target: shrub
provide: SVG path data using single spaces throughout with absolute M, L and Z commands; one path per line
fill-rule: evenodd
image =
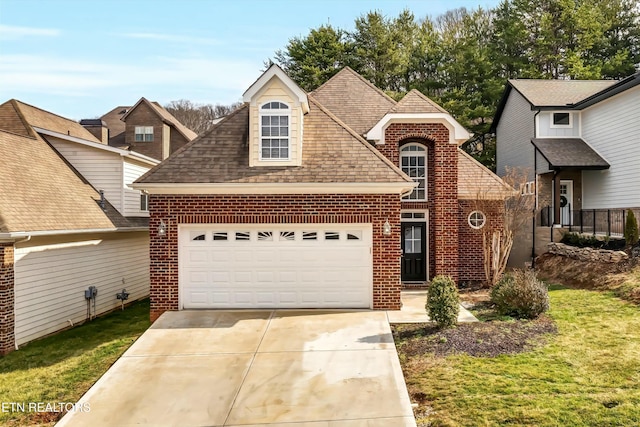
M 627 213 L 624 232 L 624 237 L 627 245 L 632 246 L 638 243 L 639 239 L 639 235 L 638 224 L 633 211 L 630 208 Z
M 533 319 L 549 309 L 549 300 L 548 291 L 546 285 L 538 279 L 533 271 L 529 270 L 516 270 L 512 272 L 505 274 L 497 284 L 492 289 L 490 295 L 491 300 L 496 306 L 497 311 L 501 314 L 515 317 Z
M 438 326 L 443 327 L 448 327 L 456 324 L 459 312 L 459 297 L 457 288 L 454 281 L 449 276 L 436 276 L 429 286 L 426 305 L 427 313 L 431 320 L 435 321 Z

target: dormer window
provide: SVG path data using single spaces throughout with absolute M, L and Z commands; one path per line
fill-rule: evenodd
M 152 142 L 154 139 L 154 130 L 152 126 L 135 126 L 135 142 Z
M 557 127 L 572 127 L 572 117 L 571 113 L 567 112 L 554 112 L 552 115 L 552 127 L 556 128 Z
M 287 104 L 277 101 L 272 101 L 264 104 L 260 107 L 260 146 L 259 151 L 261 160 L 288 160 L 290 157 L 290 126 L 291 110 Z

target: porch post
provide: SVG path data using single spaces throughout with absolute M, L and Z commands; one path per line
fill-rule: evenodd
M 560 177 L 557 171 L 554 173 L 553 184 L 554 189 L 553 202 L 554 212 L 553 225 L 561 224 L 560 209 L 561 211 L 560 204 Z

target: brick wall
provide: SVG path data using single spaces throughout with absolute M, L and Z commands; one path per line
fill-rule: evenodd
M 491 236 L 493 231 L 502 229 L 504 225 L 504 203 L 500 201 L 470 200 L 460 200 L 458 221 L 459 225 L 458 234 L 460 244 L 458 249 L 459 263 L 459 278 L 460 282 L 473 282 L 486 280 L 484 271 L 483 258 L 483 241 L 482 236 L 484 232 Z M 469 214 L 476 210 L 483 212 L 486 216 L 487 222 L 482 229 L 474 229 L 469 225 L 468 220 Z
M 430 276 L 445 274 L 458 281 L 458 211 L 457 188 L 458 172 L 457 163 L 458 159 L 457 146 L 449 142 L 449 130 L 441 123 L 392 123 L 385 131 L 385 144 L 376 147 L 395 164 L 399 165 L 399 147 L 406 143 L 413 142 L 420 142 L 427 146 L 428 152 L 427 166 L 428 194 L 426 203 L 408 202 L 402 201 L 402 209 L 429 209 L 429 234 Z
M 13 243 L 7 244 L 0 243 L 0 354 L 6 354 L 14 350 L 15 346 L 14 324 L 15 320 L 14 311 L 14 248 Z
M 126 119 L 125 142 L 131 145 L 132 150 L 156 159 L 162 160 L 162 136 L 163 122 L 156 112 L 144 103 L 140 103 L 136 109 L 130 112 Z M 135 126 L 153 126 L 154 130 L 154 140 L 151 142 L 135 142 Z M 189 142 L 186 138 L 173 127 L 170 127 L 170 154 L 171 154 Z
M 129 114 L 126 118 L 125 142 L 130 145 L 132 150 L 156 159 L 162 159 L 162 132 L 163 122 L 156 112 L 146 104 L 142 102 L 133 110 Z M 135 141 L 135 126 L 153 126 L 154 130 L 154 136 L 153 141 L 145 142 L 144 141 L 138 142 Z
M 169 155 L 173 154 L 176 151 L 181 148 L 185 145 L 190 141 L 174 128 L 172 126 L 170 133 L 170 150 Z
M 373 223 L 373 309 L 400 309 L 400 295 L 400 201 L 398 195 L 387 194 L 381 195 L 319 195 L 150 195 L 150 226 L 151 234 L 150 249 L 151 267 L 150 271 L 151 317 L 152 321 L 165 311 L 178 309 L 178 224 L 200 223 L 204 224 L 265 223 Z M 167 225 L 166 236 L 159 236 L 154 232 L 162 219 Z M 392 226 L 392 235 L 382 236 L 382 227 L 387 218 Z

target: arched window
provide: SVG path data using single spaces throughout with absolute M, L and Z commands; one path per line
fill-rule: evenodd
M 404 197 L 404 200 L 410 200 L 423 201 L 427 200 L 427 154 L 426 147 L 420 144 L 412 143 L 401 147 L 400 152 L 400 166 L 403 171 L 416 182 L 418 183 L 418 187 L 415 188 L 412 193 Z
M 287 104 L 277 101 L 273 101 L 263 104 L 260 108 L 260 160 L 288 160 L 290 155 L 289 135 L 291 110 Z

